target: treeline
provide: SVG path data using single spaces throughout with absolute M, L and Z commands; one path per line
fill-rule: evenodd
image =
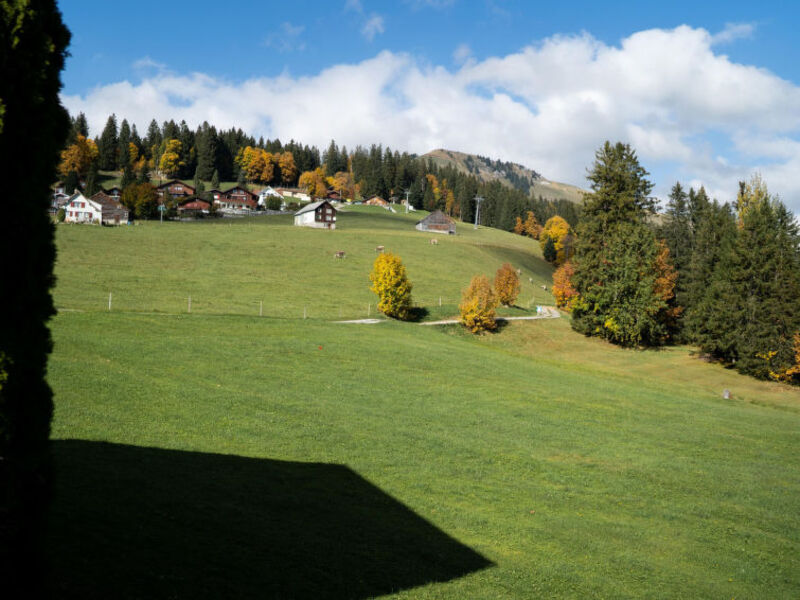
M 331 188 L 352 199 L 373 197 L 407 199 L 414 208 L 444 211 L 451 216 L 470 222 L 475 218 L 476 195 L 483 198 L 480 213 L 481 224 L 510 231 L 518 218 L 532 211 L 541 224 L 558 214 L 574 227 L 580 218 L 580 206 L 570 201 L 535 198 L 524 192 L 496 182 L 484 183 L 475 175 L 462 173 L 452 166 L 440 167 L 415 155 L 374 144 L 369 147 L 357 146 L 351 151 L 332 140 L 326 151 L 292 140 L 285 144 L 278 139 L 256 139 L 239 129 L 219 130 L 205 122 L 193 131 L 185 122 L 165 121 L 160 125 L 153 119 L 143 137 L 125 118 L 119 125 L 115 114 L 109 117 L 100 135 L 91 140 L 85 116 L 81 113 L 74 117 L 60 168 L 67 188 L 83 179 L 90 192 L 96 191 L 97 170 L 123 171 L 122 188 L 137 181 L 146 181 L 154 172 L 163 177 L 212 182 L 213 188 L 223 181 L 305 187 L 311 195 L 322 196 Z M 512 164 L 484 159 L 500 168 L 511 168 Z
M 654 224 L 655 200 L 649 196 L 653 186 L 629 145 L 607 143 L 597 153 L 590 177 L 592 193 L 586 196 L 573 259 L 560 267 L 554 276 L 554 294 L 560 304 L 572 309 L 574 330 L 627 346 L 649 346 L 675 342 L 695 344 L 708 356 L 757 377 L 797 383 L 800 375 L 800 233 L 794 216 L 778 198 L 770 194 L 765 183 L 757 176 L 740 186 L 735 205 L 723 204 L 710 199 L 703 188 L 686 190 L 679 184 L 673 186 L 662 223 Z

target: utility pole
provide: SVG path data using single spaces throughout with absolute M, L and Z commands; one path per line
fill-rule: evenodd
M 408 188 L 405 192 L 406 199 L 405 208 L 405 213 L 407 214 L 409 211 L 409 199 L 410 191 Z
M 479 218 L 480 212 L 480 203 L 485 199 L 481 197 L 476 195 L 474 199 L 476 203 L 476 209 L 475 218 L 474 229 L 478 229 Z

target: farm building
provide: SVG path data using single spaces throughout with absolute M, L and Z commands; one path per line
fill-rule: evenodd
M 290 202 L 307 202 L 311 200 L 310 196 L 304 191 L 298 188 L 277 188 L 275 191 L 281 195 L 285 199 Z
M 112 198 L 101 192 L 88 199 L 80 193 L 73 195 L 65 206 L 65 222 L 74 223 L 100 223 L 109 225 L 127 223 L 129 214 L 127 209 Z
M 294 218 L 294 224 L 298 226 L 303 226 L 317 228 L 335 229 L 336 221 L 336 210 L 328 200 L 321 201 L 309 204 L 295 213 Z
M 365 203 L 366 205 L 386 207 L 389 203 L 384 199 L 377 195 L 369 198 Z
M 420 221 L 415 226 L 417 230 L 426 232 L 456 234 L 456 222 L 439 210 L 436 210 Z
M 209 213 L 210 207 L 210 203 L 194 198 L 180 204 L 177 210 L 179 215 L 182 217 L 195 217 L 204 215 Z
M 266 207 L 267 203 L 270 198 L 276 198 L 280 200 L 282 206 L 284 200 L 283 196 L 270 186 L 268 186 L 259 191 L 258 202 L 259 207 Z
M 222 210 L 256 210 L 258 203 L 258 196 L 241 186 L 236 186 L 224 192 L 213 190 L 212 196 L 216 205 Z
M 156 187 L 156 192 L 162 200 L 163 200 L 167 194 L 169 197 L 179 199 L 195 195 L 195 188 L 182 182 L 179 180 L 170 180 Z

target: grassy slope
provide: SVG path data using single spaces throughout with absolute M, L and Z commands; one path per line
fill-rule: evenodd
M 433 328 L 397 323 L 352 327 L 322 321 L 238 316 L 117 314 L 64 312 L 54 320 L 55 349 L 49 375 L 57 397 L 53 438 L 109 441 L 139 448 L 55 445 L 60 477 L 54 510 L 54 568 L 65 594 L 137 589 L 139 595 L 218 596 L 233 590 L 245 596 L 279 595 L 296 584 L 304 597 L 366 597 L 395 589 L 400 597 L 796 597 L 800 588 L 800 458 L 800 393 L 782 386 L 758 382 L 692 358 L 683 347 L 650 353 L 620 350 L 572 333 L 566 320 L 512 323 L 495 335 L 473 338 L 455 327 Z M 59 227 L 59 303 L 77 300 L 79 288 L 95 286 L 89 271 L 66 269 L 66 264 L 91 251 L 98 256 L 114 248 L 105 235 L 145 235 L 160 248 L 193 250 L 204 234 L 219 250 L 239 241 L 252 250 L 271 238 L 303 255 L 319 244 L 262 221 L 121 229 Z M 364 271 L 374 243 L 401 247 L 423 290 L 435 279 L 457 291 L 461 277 L 528 242 L 499 232 L 476 232 L 494 238 L 495 246 L 471 249 L 467 235 L 416 251 L 412 237 L 392 226 L 393 221 L 366 213 L 349 214 L 363 226 Z M 486 569 L 426 529 L 417 545 L 397 532 L 417 531 L 418 523 L 376 499 L 370 485 L 390 496 L 438 529 L 494 563 Z M 147 251 L 122 255 L 142 286 L 161 286 Z M 248 271 L 227 272 L 218 261 L 205 277 L 214 290 L 247 286 Z M 366 482 L 295 470 L 296 463 L 344 464 Z M 355 227 L 347 234 L 344 215 L 335 239 L 353 244 L 351 266 L 361 252 Z M 218 463 L 211 453 L 259 458 L 255 467 Z M 450 269 L 423 260 L 428 251 L 445 250 Z M 333 285 L 322 271 L 303 288 Z M 179 455 L 153 456 L 141 447 L 181 450 Z M 190 477 L 223 481 L 224 494 Z M 393 549 L 359 554 L 359 547 L 379 548 L 390 539 Z M 266 267 L 287 260 L 261 251 Z M 335 523 L 352 523 L 353 536 L 335 529 Z M 199 490 L 197 495 L 177 500 L 183 489 Z M 423 564 L 450 565 L 424 574 Z M 731 402 L 719 397 L 726 386 L 734 392 Z M 188 546 L 175 541 L 179 534 L 191 537 Z M 359 506 L 355 523 L 346 506 Z M 343 286 L 364 279 L 348 274 Z M 319 241 L 329 232 L 307 232 Z
M 374 316 L 375 296 L 369 290 L 368 276 L 378 244 L 400 255 L 406 264 L 416 301 L 436 314 L 456 312 L 461 290 L 477 272 L 492 275 L 505 260 L 524 270 L 520 304 L 552 302 L 552 297 L 539 286 L 549 283 L 551 268 L 539 258 L 541 254 L 537 242 L 491 229 L 459 225 L 457 236 L 437 236 L 416 231 L 413 226 L 425 213 L 392 215 L 377 207 L 353 207 L 340 214 L 336 232 L 294 227 L 291 215 L 217 220 L 193 223 L 145 223 L 132 227 L 86 229 L 81 226 L 61 225 L 58 232 L 59 256 L 56 272 L 59 283 L 55 292 L 56 306 L 77 309 L 98 309 L 107 305 L 108 293 L 112 292 L 112 309 L 172 312 L 186 311 L 190 294 L 193 312 L 225 314 L 258 314 L 259 301 L 263 301 L 265 316 L 302 317 L 304 306 L 310 318 L 366 317 L 370 302 Z M 332 259 L 338 249 L 347 252 L 346 260 Z M 440 240 L 436 247 L 428 243 L 432 236 Z M 445 306 L 438 308 L 440 295 Z

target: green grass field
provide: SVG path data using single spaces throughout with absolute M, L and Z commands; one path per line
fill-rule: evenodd
M 567 319 L 510 323 L 491 335 L 472 337 L 456 326 L 426 328 L 415 323 L 339 324 L 328 318 L 332 308 L 304 320 L 297 310 L 308 294 L 321 300 L 316 306 L 365 304 L 371 300 L 366 279 L 377 243 L 402 255 L 420 298 L 456 296 L 473 272 L 491 273 L 506 259 L 523 269 L 528 295 L 550 276 L 534 242 L 497 231 L 460 227 L 459 235 L 431 248 L 425 235 L 409 230 L 410 218 L 364 209 L 342 214 L 337 232 L 295 229 L 279 218 L 118 228 L 58 226 L 57 305 L 84 311 L 62 311 L 52 322 L 55 345 L 48 376 L 56 394 L 53 433 L 57 476 L 50 537 L 55 586 L 59 596 L 85 597 L 432 598 L 798 598 L 800 584 L 800 391 L 776 384 L 758 382 L 691 356 L 687 347 L 650 351 L 624 350 L 572 333 Z M 179 288 L 218 299 L 186 315 L 180 298 L 167 305 Z M 126 310 L 102 311 L 109 286 L 132 298 Z M 249 303 L 260 294 L 271 299 L 271 318 L 258 318 Z M 337 248 L 349 253 L 343 262 L 330 258 Z

